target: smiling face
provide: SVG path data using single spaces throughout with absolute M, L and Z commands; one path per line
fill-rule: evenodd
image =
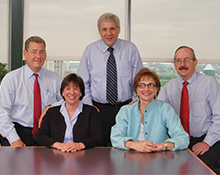
M 138 86 L 137 87 L 136 92 L 137 90 L 137 95 L 138 95 L 140 99 L 140 103 L 145 103 L 149 104 L 154 98 L 156 93 L 157 93 L 158 88 L 156 87 L 152 87 L 150 88 L 147 86 L 143 88 L 142 88 Z M 156 83 L 154 79 L 150 77 L 145 77 L 147 76 L 141 78 L 139 83 L 137 84 L 139 85 L 143 83 L 145 84 L 149 84 L 151 83 L 155 85 L 156 85 Z
M 63 96 L 65 100 L 67 105 L 72 105 L 70 106 L 77 105 L 78 105 L 79 101 L 79 97 L 80 98 L 82 94 L 80 90 L 79 86 L 72 82 L 71 82 L 67 84 L 63 90 L 62 95 Z
M 175 59 L 180 59 L 183 61 L 179 62 L 180 63 L 174 61 L 174 65 L 177 72 L 181 77 L 184 81 L 186 81 L 191 78 L 191 77 L 195 71 L 197 64 L 197 60 L 193 60 L 193 56 L 192 51 L 188 48 L 182 48 L 178 50 L 175 55 Z M 190 60 L 189 62 L 185 62 L 184 60 L 185 58 L 189 58 Z
M 120 28 L 121 27 L 117 28 L 115 22 L 113 21 L 102 21 L 100 25 L 100 28 L 99 33 L 102 39 L 107 46 L 112 47 L 115 43 L 117 40 L 118 36 L 120 32 Z
M 44 44 L 42 43 L 31 42 L 30 41 L 28 50 L 24 50 L 24 58 L 26 59 L 26 63 L 33 72 L 39 72 L 44 63 L 46 59 L 46 51 L 44 47 Z

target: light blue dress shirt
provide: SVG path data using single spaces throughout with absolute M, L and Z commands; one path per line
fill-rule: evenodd
M 13 125 L 13 122 L 16 122 L 26 127 L 33 127 L 33 94 L 35 77 L 33 74 L 34 72 L 26 65 L 22 66 L 22 67 L 8 73 L 3 79 L 0 86 L 0 133 L 2 136 L 7 138 L 10 143 L 20 139 Z M 49 105 L 54 103 L 56 99 L 61 100 L 62 98 L 60 94 L 60 88 L 62 77 L 58 74 L 54 72 L 42 68 L 38 73 L 38 80 L 40 87 L 41 93 L 41 97 L 42 111 Z
M 169 142 L 174 143 L 175 146 L 173 150 L 178 150 L 187 148 L 189 143 L 189 136 L 184 130 L 180 122 L 180 120 L 173 109 L 170 105 L 162 101 L 157 100 L 153 100 L 148 106 L 144 113 L 144 137 L 146 141 L 152 141 L 155 145 L 164 142 Z M 123 144 L 129 140 L 137 142 L 140 134 L 141 124 L 141 114 L 138 107 L 139 99 L 137 102 L 131 105 L 126 105 L 122 107 L 116 117 L 116 124 L 112 127 L 111 134 L 111 141 L 113 146 L 118 148 L 127 149 Z
M 74 113 L 71 119 L 69 117 L 68 112 L 65 106 L 66 102 L 67 101 L 64 101 L 61 106 L 60 111 L 60 112 L 63 116 L 65 121 L 66 127 L 66 129 L 64 139 L 64 143 L 66 143 L 70 141 L 74 142 L 73 133 L 73 128 L 78 118 L 78 115 L 82 112 L 83 104 L 80 100 L 79 103 L 79 104 Z
M 220 86 L 216 79 L 213 77 L 195 72 L 192 77 L 188 80 L 189 84 L 187 86 L 188 91 L 189 95 L 190 120 L 190 132 L 191 136 L 196 137 L 200 137 L 205 134 L 207 135 L 203 141 L 211 146 L 220 139 Z M 183 85 L 183 81 L 181 77 L 177 77 L 164 85 L 159 94 L 157 99 L 162 100 L 172 105 L 178 117 L 180 112 L 180 108 L 181 94 Z
M 110 103 L 106 99 L 106 70 L 107 60 L 109 56 L 109 52 L 107 51 L 108 47 L 104 42 L 105 41 L 101 40 L 101 39 L 87 46 L 85 50 L 78 69 L 78 75 L 81 76 L 84 81 L 85 85 L 85 96 L 83 99 L 84 103 L 92 105 L 92 100 L 101 103 Z M 137 47 L 132 43 L 128 41 L 120 39 L 117 40 L 113 47 L 114 51 L 113 53 L 116 60 L 117 67 L 118 85 L 118 102 L 123 102 L 131 98 L 135 99 L 135 95 L 133 92 L 133 80 L 135 76 L 138 72 L 143 66 Z

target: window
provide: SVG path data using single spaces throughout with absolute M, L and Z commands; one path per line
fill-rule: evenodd
M 192 47 L 195 51 L 199 63 L 220 63 L 219 49 L 220 47 L 220 22 L 218 19 L 220 15 L 220 1 L 216 0 L 186 0 L 182 1 L 178 0 L 168 0 L 164 1 L 158 0 L 151 1 L 147 0 L 133 0 L 131 3 L 131 39 L 138 47 L 143 60 L 143 61 L 158 62 L 173 62 L 173 54 L 176 49 L 177 48 L 182 45 L 186 45 Z
M 97 27 L 97 20 L 103 13 L 110 12 L 117 14 L 120 19 L 121 25 L 121 30 L 120 37 L 124 39 L 125 31 L 125 0 L 110 0 L 94 0 L 90 1 L 84 0 L 54 0 L 51 4 L 51 0 L 25 0 L 25 23 L 24 40 L 33 35 L 37 35 L 41 37 L 46 41 L 47 47 L 47 61 L 44 66 L 45 67 L 50 69 L 52 65 L 51 61 L 60 61 L 59 65 L 62 66 L 62 71 L 53 68 L 52 70 L 58 72 L 64 77 L 68 71 L 74 69 L 72 66 L 72 62 L 67 61 L 80 61 L 81 57 L 86 46 L 90 43 L 100 39 Z
M 197 70 L 203 73 L 212 75 L 219 78 L 219 70 L 220 58 L 218 52 L 218 48 L 220 48 L 220 22 L 218 18 L 220 15 L 220 1 L 216 0 L 187 0 L 183 1 L 175 0 L 165 0 L 167 1 L 156 0 L 152 1 L 148 0 L 131 0 L 131 40 L 138 48 L 145 66 L 158 73 L 163 84 L 171 78 L 178 76 L 173 65 L 173 56 L 175 49 L 181 45 L 188 45 L 194 49 L 199 63 Z M 50 0 L 25 0 L 25 23 L 24 40 L 33 35 L 41 36 L 47 42 L 47 60 L 43 66 L 64 76 L 72 72 L 76 72 L 85 47 L 90 43 L 100 39 L 96 24 L 100 15 L 106 12 L 111 12 L 115 14 L 120 18 L 121 28 L 120 38 L 124 39 L 127 28 L 125 20 L 127 18 L 126 9 L 127 0 L 94 0 L 90 1 L 82 0 L 53 0 L 53 4 Z
M 9 42 L 8 44 L 9 38 L 8 34 L 9 32 L 9 0 L 0 0 L 0 32 L 0 62 L 6 64 L 8 64 L 8 48 Z
M 196 56 L 198 60 L 197 71 L 206 74 L 214 76 L 219 80 L 220 73 L 220 69 L 219 65 L 220 61 L 219 51 L 220 45 L 220 22 L 218 19 L 220 15 L 220 1 L 212 0 L 208 1 L 204 0 L 188 0 L 182 1 L 168 0 L 164 1 L 158 0 L 151 1 L 141 0 L 131 1 L 131 39 L 138 47 L 145 66 L 156 72 L 160 78 L 162 86 L 171 79 L 178 76 L 173 64 L 174 51 L 181 45 L 186 45 L 192 47 L 195 51 Z

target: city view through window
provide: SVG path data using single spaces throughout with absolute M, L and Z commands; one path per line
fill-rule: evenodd
M 170 80 L 176 77 L 178 77 L 178 75 L 176 71 L 173 63 L 151 63 L 143 62 L 144 66 L 157 73 L 160 79 L 161 85 L 162 86 Z M 77 71 L 80 61 L 46 61 L 44 65 L 44 67 L 50 70 L 54 71 L 58 73 L 62 76 L 64 77 L 70 73 L 77 73 Z M 220 81 L 220 65 L 218 64 L 198 64 L 196 70 L 196 71 L 201 73 L 204 74 L 216 77 L 219 83 Z

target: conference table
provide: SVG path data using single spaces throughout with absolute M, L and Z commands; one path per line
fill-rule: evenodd
M 203 175 L 216 174 L 211 170 L 202 162 L 189 150 L 148 153 L 140 153 L 130 150 L 129 151 L 108 147 L 110 148 L 101 147 L 84 150 L 73 153 L 63 153 L 59 150 L 42 147 L 26 147 L 22 148 L 10 147 L 0 147 L 0 174 L 9 175 L 20 174 L 24 175 L 45 174 L 95 174 L 126 174 L 124 175 L 133 174 L 170 174 L 168 175 L 177 174 L 196 174 Z

